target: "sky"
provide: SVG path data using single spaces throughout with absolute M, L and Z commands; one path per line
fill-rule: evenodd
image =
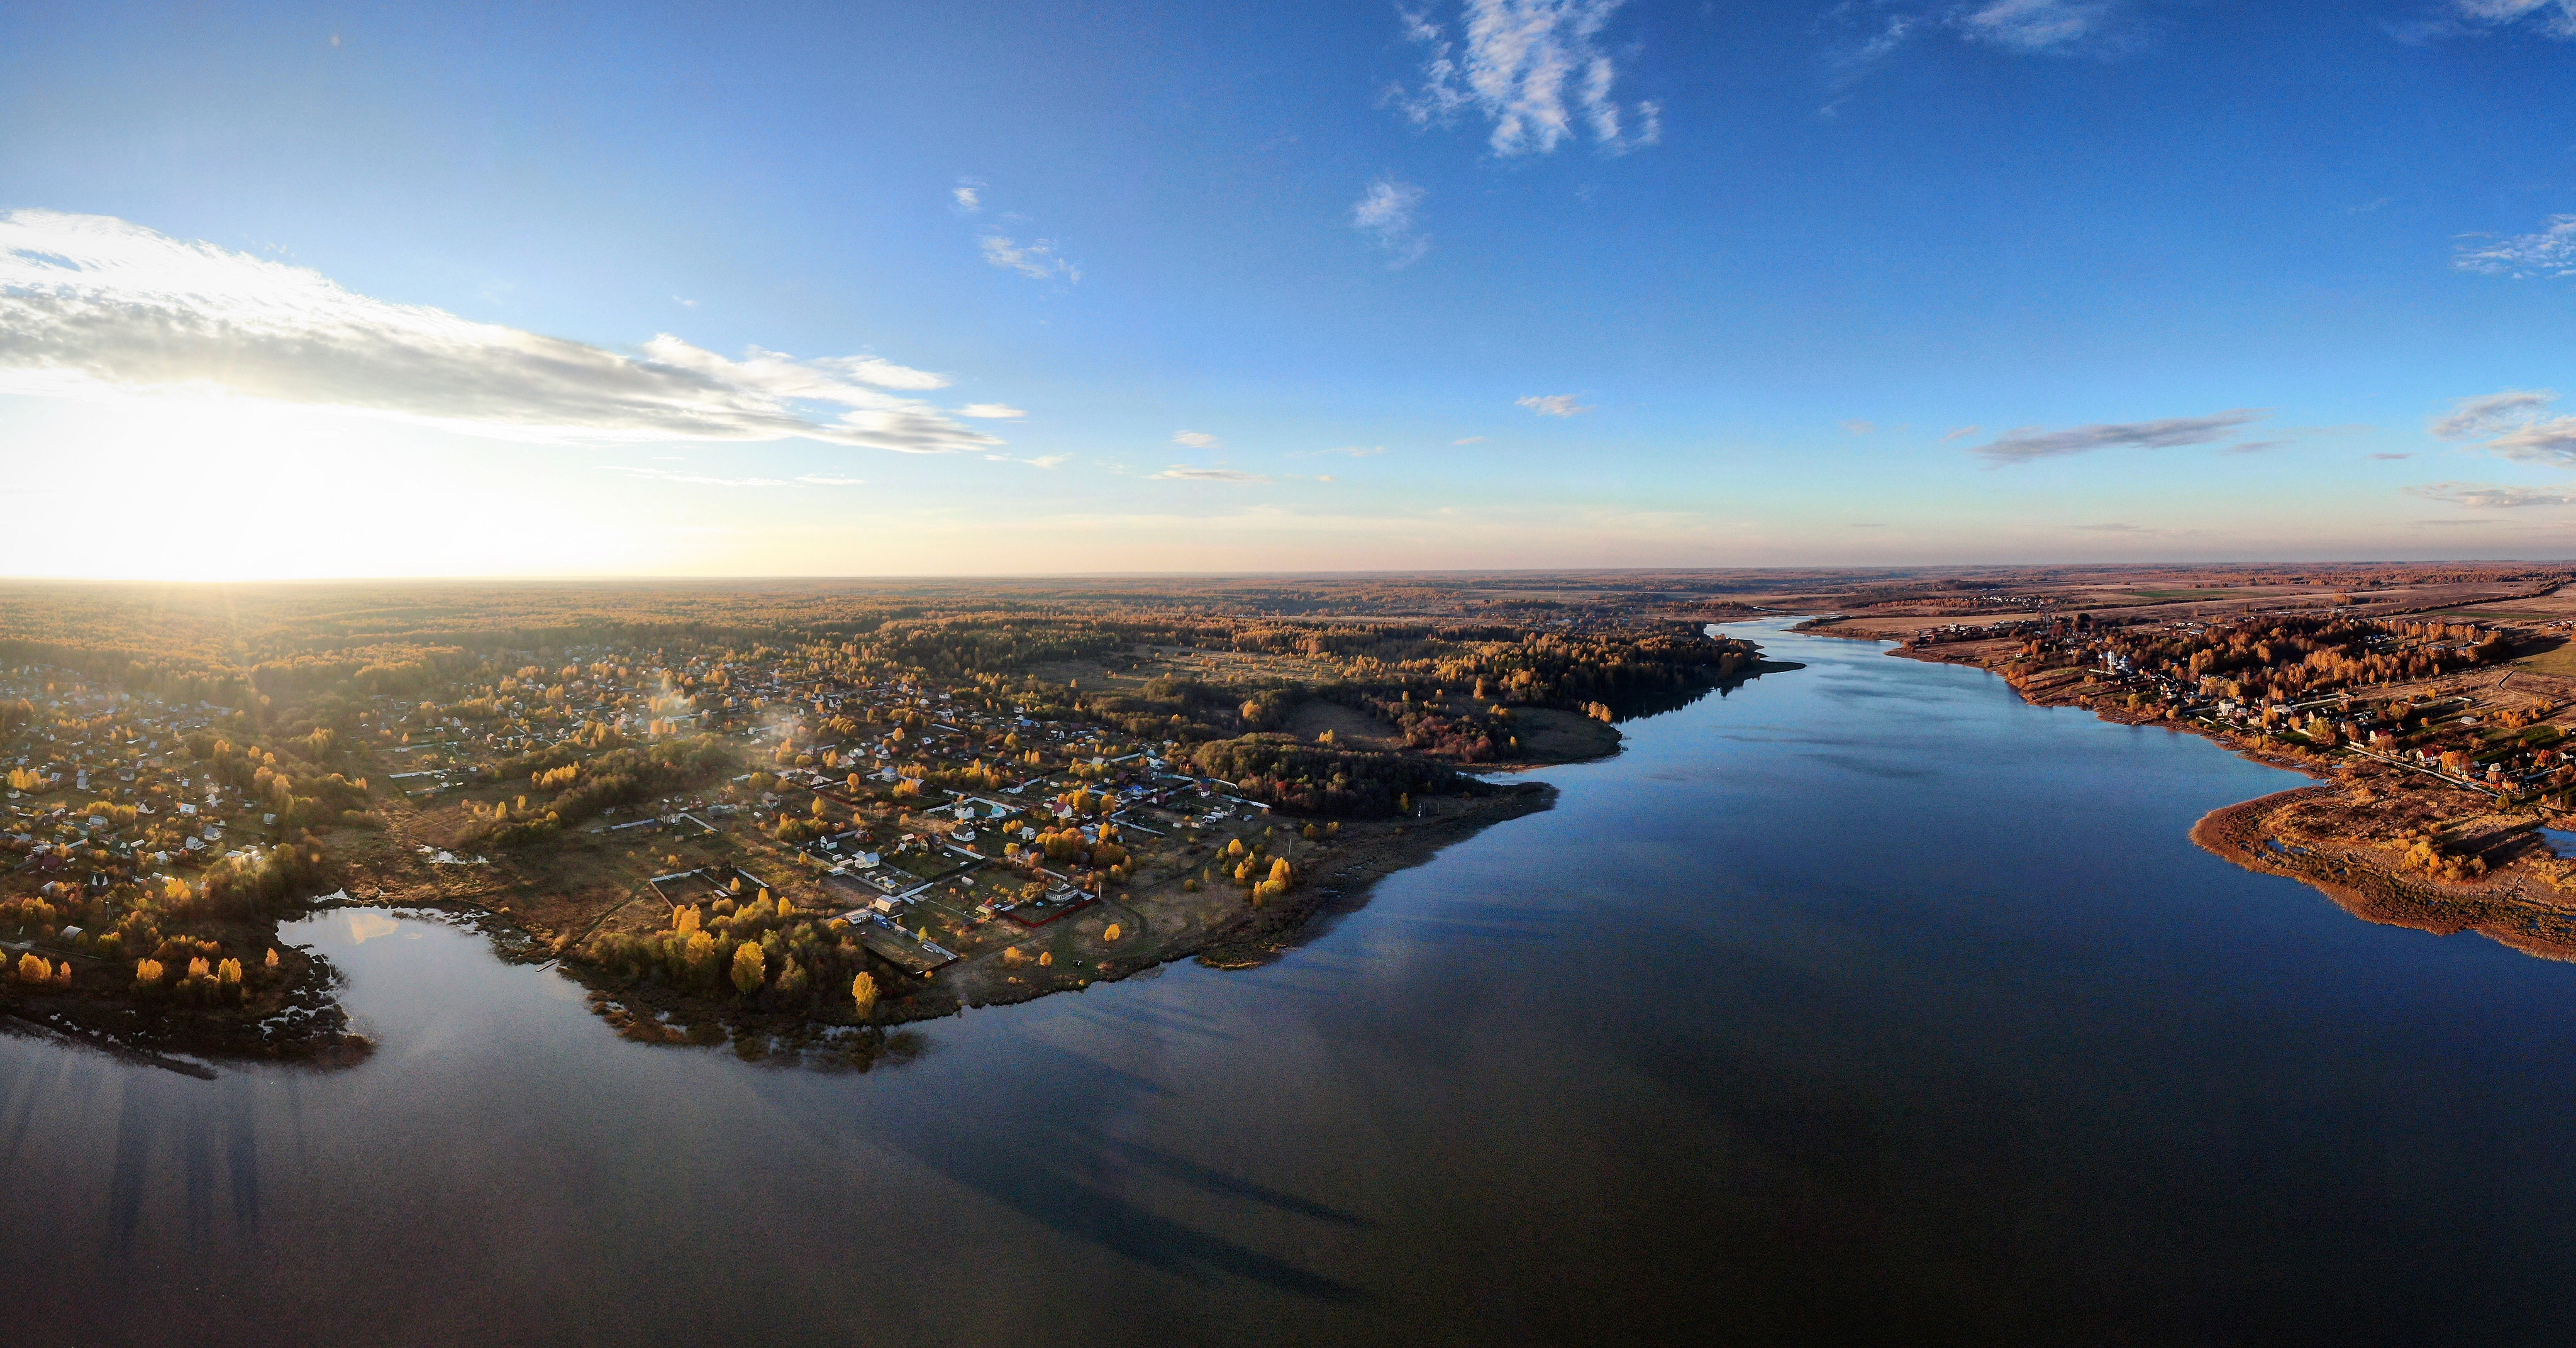
M 2564 557 L 2576 554 L 2576 0 L 2414 0 L 2315 5 L 2184 0 L 1459 0 L 1409 5 L 274 5 L 25 4 L 0 12 L 0 575 L 218 579 L 479 575 L 873 575 Z

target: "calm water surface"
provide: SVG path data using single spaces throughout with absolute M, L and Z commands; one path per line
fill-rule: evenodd
M 1275 967 L 1239 974 L 1191 968 L 927 1026 L 919 1059 L 862 1075 L 824 1075 L 618 1041 L 559 976 L 491 960 L 482 939 L 439 924 L 340 911 L 296 930 L 339 962 L 380 1053 L 344 1074 L 231 1068 L 209 1083 L 23 1040 L 0 1039 L 0 1254 L 9 1273 L 10 1342 L 697 1343 L 1946 1342 L 2552 1342 L 2576 1330 L 2576 967 L 2355 920 L 2296 883 L 2237 871 L 2187 841 L 2201 812 L 2297 781 L 2186 737 L 2019 705 L 1993 677 L 1759 627 L 1742 629 L 1808 667 L 1631 727 L 1628 753 L 1556 772 L 1557 809 L 1496 828 L 1379 887 L 1372 902 Z

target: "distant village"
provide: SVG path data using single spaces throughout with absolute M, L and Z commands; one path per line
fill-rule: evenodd
M 2109 707 L 2126 718 L 2175 721 L 2245 736 L 2268 748 L 2374 762 L 2448 786 L 2483 793 L 2503 805 L 2576 809 L 2576 771 L 2562 747 L 2576 703 L 2576 680 L 2508 665 L 2508 655 L 2523 646 L 2563 642 L 2576 621 L 2496 623 L 2431 615 L 2404 618 L 2356 617 L 2328 609 L 2203 621 L 2114 622 L 2081 612 L 1984 624 L 1942 624 L 1910 637 L 1908 648 L 1928 655 L 1973 645 L 2016 686 L 2040 699 Z

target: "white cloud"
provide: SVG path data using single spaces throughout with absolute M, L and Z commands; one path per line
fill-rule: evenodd
M 566 443 L 799 438 L 916 453 L 956 452 L 1002 443 L 950 419 L 936 408 L 880 390 L 939 388 L 946 378 L 870 357 L 799 359 L 757 348 L 735 361 L 664 334 L 645 343 L 639 356 L 355 294 L 316 272 L 166 235 L 113 218 L 22 210 L 0 214 L 0 392 L 78 396 L 202 392 L 375 415 L 514 440 Z
M 1027 415 L 1024 410 L 1004 404 L 994 403 L 975 403 L 954 409 L 955 414 L 975 419 L 1016 420 L 1023 418 Z
M 1451 125 L 1461 111 L 1472 110 L 1492 123 L 1488 144 L 1497 156 L 1550 152 L 1585 129 L 1602 149 L 1618 154 L 1659 141 L 1661 104 L 1646 100 L 1624 107 L 1611 96 L 1617 77 L 1616 63 L 1594 41 L 1623 0 L 1463 0 L 1458 20 L 1464 51 L 1429 11 L 1400 11 L 1406 38 L 1427 48 L 1419 89 L 1391 88 L 1386 98 L 1418 126 Z
M 1959 11 L 1954 21 L 1959 31 L 1967 38 L 2022 52 L 2052 52 L 2068 50 L 2102 33 L 2114 10 L 2111 0 L 1985 0 Z
M 1566 394 L 1526 396 L 1516 400 L 1516 405 L 1527 408 L 1540 415 L 1562 418 L 1569 418 L 1594 409 L 1590 406 L 1579 403 L 1577 395 Z
M 1018 461 L 1045 469 L 1053 469 L 1074 458 L 1072 453 L 1057 453 L 1052 455 L 1038 456 Z
M 1364 447 L 1355 445 L 1327 449 L 1296 451 L 1288 456 L 1297 458 L 1332 456 L 1350 457 L 1355 459 L 1382 455 L 1389 451 L 1383 446 Z
M 1966 425 L 1953 428 L 1941 437 L 1943 442 L 1952 442 L 1978 434 L 1983 429 L 1976 425 Z
M 1383 176 L 1375 180 L 1351 210 L 1350 226 L 1370 239 L 1376 246 L 1392 255 L 1388 266 L 1399 269 L 1419 260 L 1429 247 L 1429 240 L 1416 228 L 1416 211 L 1425 194 L 1421 187 Z
M 1820 112 L 1832 117 L 1853 88 L 1908 44 L 1944 33 L 1963 41 L 2027 55 L 2116 54 L 2129 47 L 2135 25 L 2127 23 L 2127 0 L 1880 0 L 1870 5 L 1842 4 L 1828 11 L 1823 22 L 1844 34 L 1829 45 L 1825 57 L 1835 73 L 1829 84 L 1833 96 Z
M 2483 448 L 2507 458 L 2567 468 L 2576 468 L 2576 415 L 2535 421 L 2489 440 Z
M 1197 431 L 1183 430 L 1173 435 L 1173 443 L 1194 448 L 1216 448 L 1222 443 L 1215 435 Z
M 2456 269 L 2518 278 L 2563 277 L 2576 273 L 2576 215 L 2558 215 L 2550 217 L 2542 230 L 2499 240 L 2461 243 L 2455 251 L 2453 265 Z
M 847 487 L 863 485 L 864 479 L 823 475 L 801 475 L 794 481 L 801 485 L 836 487 Z
M 2484 439 L 2480 448 L 2507 458 L 2576 469 L 2576 416 L 2547 417 L 2542 414 L 2558 399 L 2550 390 L 2508 390 L 2457 401 L 2451 412 L 2431 419 L 2427 430 L 2437 438 L 2449 440 Z
M 2576 0 L 2452 0 L 2449 10 L 2467 23 L 2494 26 L 2510 25 L 2528 19 L 2547 36 L 2563 39 L 2576 38 Z
M 1454 439 L 1449 443 L 1453 446 L 1466 446 L 1484 442 L 1486 437 L 1480 435 Z
M 975 178 L 960 179 L 952 189 L 952 200 L 957 210 L 967 214 L 979 213 L 982 208 L 981 191 L 985 184 Z
M 1265 476 L 1231 469 L 1194 467 L 1185 465 L 1172 465 L 1164 471 L 1149 475 L 1150 479 L 1227 483 L 1265 483 L 1272 480 Z
M 1874 422 L 1862 419 L 1851 419 L 1840 422 L 1840 426 L 1846 433 L 1856 436 L 1866 436 L 1875 432 L 1877 428 Z
M 2161 419 L 2135 423 L 2095 424 L 2051 432 L 2035 427 L 2018 428 L 1973 451 L 1997 465 L 2066 456 L 2114 447 L 2163 448 L 2208 444 L 2229 437 L 2238 428 L 2261 419 L 2268 413 L 2259 409 L 2234 409 L 2209 416 Z
M 988 264 L 1040 280 L 1059 279 L 1067 283 L 1078 283 L 1082 276 L 1079 266 L 1062 257 L 1052 241 L 1040 239 L 1023 245 L 1004 235 L 993 233 L 981 238 L 982 253 Z
M 2515 486 L 2497 486 L 2449 482 L 2406 488 L 2410 494 L 2478 510 L 2516 509 L 2538 507 L 2561 507 L 2576 505 L 2576 491 Z
M 2451 412 L 2429 420 L 2427 431 L 2438 439 L 2461 440 L 2496 435 L 2532 424 L 2541 411 L 2556 401 L 2557 395 L 2551 390 L 2506 390 L 2498 393 L 2457 400 Z

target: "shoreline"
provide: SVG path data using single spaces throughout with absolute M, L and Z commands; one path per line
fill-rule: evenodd
M 2445 936 L 2469 930 L 2533 957 L 2576 962 L 2576 866 L 2553 856 L 2536 836 L 2546 817 L 2536 812 L 2497 810 L 2492 801 L 2473 793 L 2443 789 L 2414 792 L 2445 826 L 2470 832 L 2485 872 L 2458 882 L 2411 870 L 2383 844 L 2402 841 L 2370 836 L 2388 823 L 2369 808 L 2382 802 L 2372 788 L 2387 772 L 2373 763 L 2317 762 L 2258 747 L 2244 737 L 2199 724 L 2148 716 L 2127 716 L 2073 697 L 2034 696 L 1980 658 L 1982 642 L 1919 647 L 1881 637 L 1808 626 L 1809 618 L 1796 628 L 1809 635 L 1888 644 L 1888 656 L 1977 669 L 1997 678 L 2027 707 L 2082 709 L 2111 724 L 2158 727 L 2204 740 L 2241 759 L 2307 776 L 2311 783 L 2220 807 L 2205 814 L 2189 831 L 2194 844 L 2247 870 L 2299 880 L 2362 920 Z

